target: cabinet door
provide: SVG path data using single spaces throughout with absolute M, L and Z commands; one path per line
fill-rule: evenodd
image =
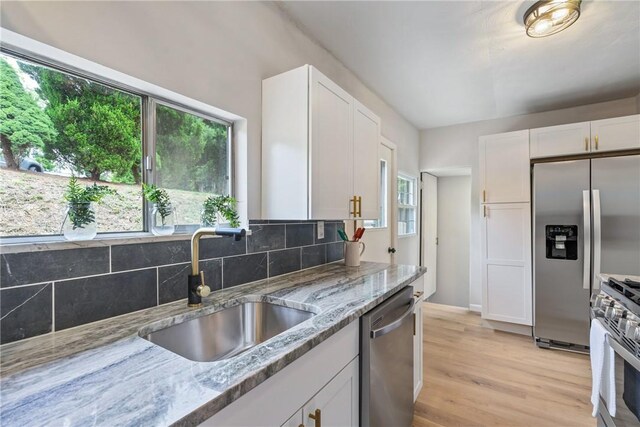
M 358 427 L 359 423 L 359 357 L 356 357 L 342 370 L 304 406 L 303 411 L 305 422 L 305 426 L 310 427 L 322 426 L 323 427 Z M 311 416 L 315 417 L 318 413 L 321 418 L 321 423 L 314 420 Z
M 591 122 L 591 152 L 622 150 L 627 149 L 636 149 L 640 148 L 640 115 L 635 115 L 602 120 L 594 121 Z
M 377 219 L 379 215 L 379 184 L 380 180 L 379 173 L 380 119 L 356 100 L 354 100 L 354 136 L 353 153 L 354 195 L 361 197 L 360 219 Z
M 537 158 L 550 157 L 588 153 L 590 150 L 589 142 L 590 138 L 590 122 L 577 123 L 534 129 L 530 129 L 530 158 Z
M 527 130 L 480 137 L 480 167 L 481 189 L 480 199 L 482 203 L 500 203 L 529 202 L 530 196 L 529 135 Z
M 312 66 L 310 72 L 310 157 L 309 162 L 310 186 L 309 219 L 349 219 L 349 201 L 353 194 L 353 98 Z
M 485 205 L 481 208 L 483 216 L 482 226 L 483 294 L 482 314 L 483 318 L 526 325 L 532 325 L 531 230 L 531 215 L 529 202 L 510 204 Z
M 300 410 L 296 412 L 293 416 L 286 421 L 281 427 L 304 427 L 303 411 L 301 408 Z

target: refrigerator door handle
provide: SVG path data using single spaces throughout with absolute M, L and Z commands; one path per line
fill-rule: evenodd
M 584 190 L 583 193 L 583 289 L 590 290 L 590 271 L 591 249 L 591 207 L 590 194 L 588 190 Z
M 598 189 L 592 190 L 593 204 L 593 267 L 594 287 L 598 286 L 600 282 L 599 276 L 601 265 L 601 212 L 600 193 Z

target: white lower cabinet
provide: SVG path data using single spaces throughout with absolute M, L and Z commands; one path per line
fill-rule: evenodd
M 305 405 L 302 411 L 304 422 L 302 425 L 306 427 L 341 427 L 350 426 L 357 427 L 359 424 L 359 358 L 357 357 L 348 365 Z
M 309 351 L 279 372 L 244 395 L 201 424 L 202 426 L 219 427 L 255 427 L 262 426 L 311 427 L 320 426 L 308 414 L 315 415 L 316 408 L 320 410 L 321 422 L 322 427 L 357 427 L 359 422 L 359 322 L 356 320 L 313 349 Z

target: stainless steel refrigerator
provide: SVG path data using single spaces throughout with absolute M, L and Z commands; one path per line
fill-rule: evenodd
M 590 293 L 599 286 L 598 275 L 602 273 L 640 275 L 640 155 L 596 158 L 533 164 L 534 296 L 534 335 L 539 346 L 589 346 L 589 305 Z

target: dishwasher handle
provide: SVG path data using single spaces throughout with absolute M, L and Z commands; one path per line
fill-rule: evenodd
M 383 327 L 373 330 L 370 333 L 371 338 L 375 339 L 389 333 L 403 325 L 408 319 L 412 319 L 412 316 L 416 300 L 415 298 L 412 298 L 406 311 L 394 321 L 388 324 Z

